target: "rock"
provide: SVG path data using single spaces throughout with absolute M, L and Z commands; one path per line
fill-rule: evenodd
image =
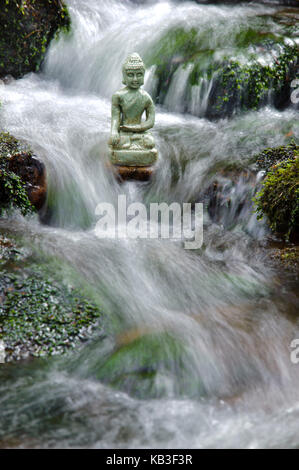
M 265 150 L 259 155 L 255 157 L 258 167 L 265 170 L 266 175 L 262 183 L 262 188 L 255 198 L 256 210 L 259 219 L 266 216 L 270 226 L 274 233 L 286 240 L 296 241 L 299 240 L 299 146 L 293 143 L 288 146 Z
M 119 166 L 114 166 L 115 170 L 116 170 L 121 181 L 129 180 L 148 181 L 152 176 L 153 172 L 153 168 L 151 167 L 141 167 Z
M 251 158 L 251 162 L 255 164 L 258 170 L 266 171 L 264 173 L 268 173 L 273 166 L 285 160 L 294 160 L 299 154 L 299 146 L 293 141 L 289 144 L 284 146 L 273 148 L 269 148 L 265 149 L 260 153 Z
M 232 28 L 230 37 L 220 35 L 211 40 L 210 29 L 198 30 L 194 28 L 173 27 L 163 34 L 149 52 L 146 58 L 147 64 L 153 67 L 157 86 L 152 92 L 156 97 L 156 103 L 165 104 L 170 110 L 186 112 L 213 120 L 232 115 L 236 112 L 259 108 L 269 102 L 269 96 L 279 110 L 291 105 L 292 82 L 296 77 L 298 66 L 298 45 L 295 44 L 296 38 L 292 31 L 298 21 L 296 14 L 289 16 L 282 10 L 275 14 L 265 15 L 263 31 L 252 24 L 241 24 L 238 29 Z M 180 108 L 173 110 L 168 93 L 174 80 L 185 83 L 184 89 L 180 90 L 180 103 L 174 104 Z M 283 38 L 285 34 L 283 29 L 287 17 L 290 34 L 287 45 Z M 276 23 L 276 32 L 268 25 Z M 226 48 L 231 50 L 231 54 L 226 54 Z
M 270 256 L 274 262 L 284 269 L 294 274 L 299 278 L 299 245 L 289 245 L 283 244 L 282 246 L 270 247 Z
M 99 322 L 102 315 L 97 305 L 90 301 L 81 287 L 74 286 L 63 276 L 59 276 L 55 262 L 51 265 L 51 260 L 39 260 L 30 248 L 15 242 L 11 234 L 0 232 L 0 239 L 0 349 L 4 345 L 2 356 L 6 362 L 28 359 L 37 357 L 57 355 L 78 347 L 81 343 L 87 341 L 95 331 L 99 332 Z
M 1 132 L 0 135 L 0 213 L 4 210 L 14 207 L 19 208 L 24 215 L 29 212 L 34 208 L 40 210 L 45 202 L 47 189 L 45 166 L 32 152 L 26 143 L 19 141 L 8 133 Z
M 33 155 L 23 152 L 12 155 L 9 160 L 8 165 L 9 170 L 13 172 L 19 176 L 24 184 L 29 199 L 31 203 L 37 210 L 41 209 L 45 202 L 47 193 L 46 172 L 44 164 Z
M 195 395 L 206 396 L 207 392 L 202 381 L 196 376 L 185 346 L 180 339 L 165 332 L 148 332 L 148 328 L 141 328 L 127 334 L 124 341 L 124 333 L 122 339 L 111 353 L 99 359 L 94 374 L 98 380 L 141 399 L 148 398 L 156 398 L 167 395 L 171 389 L 172 396 L 190 396 Z
M 243 193 L 236 192 L 241 179 L 244 184 L 249 184 L 253 187 L 256 182 L 256 176 L 253 171 L 241 169 L 229 170 L 224 168 L 223 170 L 217 172 L 213 180 L 205 192 L 204 196 L 207 201 L 207 208 L 209 215 L 215 223 L 221 223 L 225 225 L 232 222 L 230 212 L 234 214 L 233 219 L 236 219 L 248 202 L 248 194 L 245 190 Z
M 108 166 L 114 174 L 117 179 L 121 182 L 129 180 L 146 181 L 150 180 L 154 172 L 154 168 L 150 166 L 144 167 L 123 166 L 117 165 L 108 164 Z
M 10 75 L 15 78 L 21 77 L 26 73 L 38 71 L 44 58 L 47 47 L 54 36 L 61 30 L 68 30 L 70 26 L 70 19 L 66 7 L 61 0 L 28 0 L 24 1 L 8 0 L 1 0 L 0 17 L 1 30 L 0 31 L 0 78 Z

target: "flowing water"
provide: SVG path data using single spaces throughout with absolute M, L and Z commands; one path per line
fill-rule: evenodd
M 255 177 L 240 176 L 235 183 L 223 175 L 223 193 L 232 204 L 219 206 L 216 219 L 204 210 L 204 244 L 201 250 L 185 250 L 183 240 L 99 239 L 95 232 L 95 208 L 99 202 L 117 203 L 118 195 L 125 194 L 129 202 L 203 202 L 216 170 L 228 162 L 243 163 L 263 148 L 283 144 L 290 133 L 299 138 L 298 114 L 294 106 L 279 112 L 271 106 L 214 122 L 182 112 L 185 82 L 193 67 L 178 69 L 169 88 L 164 106 L 158 106 L 154 133 L 159 153 L 156 175 L 151 183 L 127 183 L 119 185 L 107 168 L 107 143 L 110 125 L 110 97 L 121 85 L 121 64 L 128 53 L 136 50 L 143 56 L 170 27 L 183 25 L 197 28 L 208 37 L 211 47 L 229 43 L 231 32 L 263 15 L 271 17 L 274 9 L 268 6 L 201 6 L 191 2 L 180 3 L 152 1 L 139 4 L 118 0 L 68 0 L 73 32 L 51 44 L 41 75 L 32 74 L 1 88 L 1 126 L 19 138 L 27 140 L 46 165 L 49 185 L 47 224 L 16 215 L 14 219 L 1 221 L 1 228 L 12 231 L 40 254 L 54 260 L 62 272 L 88 284 L 105 315 L 105 338 L 101 330 L 90 343 L 60 359 L 2 366 L 0 373 L 0 445 L 18 447 L 95 447 L 100 448 L 173 447 L 190 448 L 213 447 L 298 447 L 299 387 L 298 365 L 290 363 L 290 344 L 299 334 L 295 313 L 298 300 L 293 287 L 270 265 L 263 243 L 268 232 L 265 222 L 256 220 L 251 202 L 257 182 Z M 152 357 L 161 350 L 164 359 L 157 364 L 150 391 L 144 385 L 141 373 L 131 390 L 126 381 L 134 366 L 124 350 L 124 371 L 113 388 L 109 381 L 109 361 L 119 346 L 119 337 L 140 338 L 147 355 Z M 210 84 L 205 79 L 191 97 L 189 109 L 204 109 Z M 155 95 L 156 83 L 153 66 L 147 73 L 145 88 Z

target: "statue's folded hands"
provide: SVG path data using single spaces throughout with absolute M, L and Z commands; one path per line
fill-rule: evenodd
M 142 129 L 141 125 L 121 125 L 120 128 L 121 131 L 138 132 L 144 132 L 143 127 Z

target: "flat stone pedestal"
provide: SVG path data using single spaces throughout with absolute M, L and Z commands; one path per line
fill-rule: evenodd
M 109 163 L 108 165 L 115 175 L 117 179 L 121 182 L 129 180 L 144 181 L 148 181 L 154 173 L 154 168 L 151 166 L 128 166 L 116 165 Z
M 114 149 L 111 149 L 111 160 L 112 164 L 125 167 L 129 166 L 138 167 L 147 167 L 152 165 L 156 162 L 157 158 L 157 150 L 153 148 L 154 149 L 127 149 L 129 150 L 123 149 L 118 150 Z

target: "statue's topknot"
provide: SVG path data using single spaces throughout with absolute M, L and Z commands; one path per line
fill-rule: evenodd
M 141 58 L 138 53 L 133 53 L 128 56 L 123 65 L 123 71 L 131 69 L 143 69 L 145 72 L 145 67 L 143 62 Z

